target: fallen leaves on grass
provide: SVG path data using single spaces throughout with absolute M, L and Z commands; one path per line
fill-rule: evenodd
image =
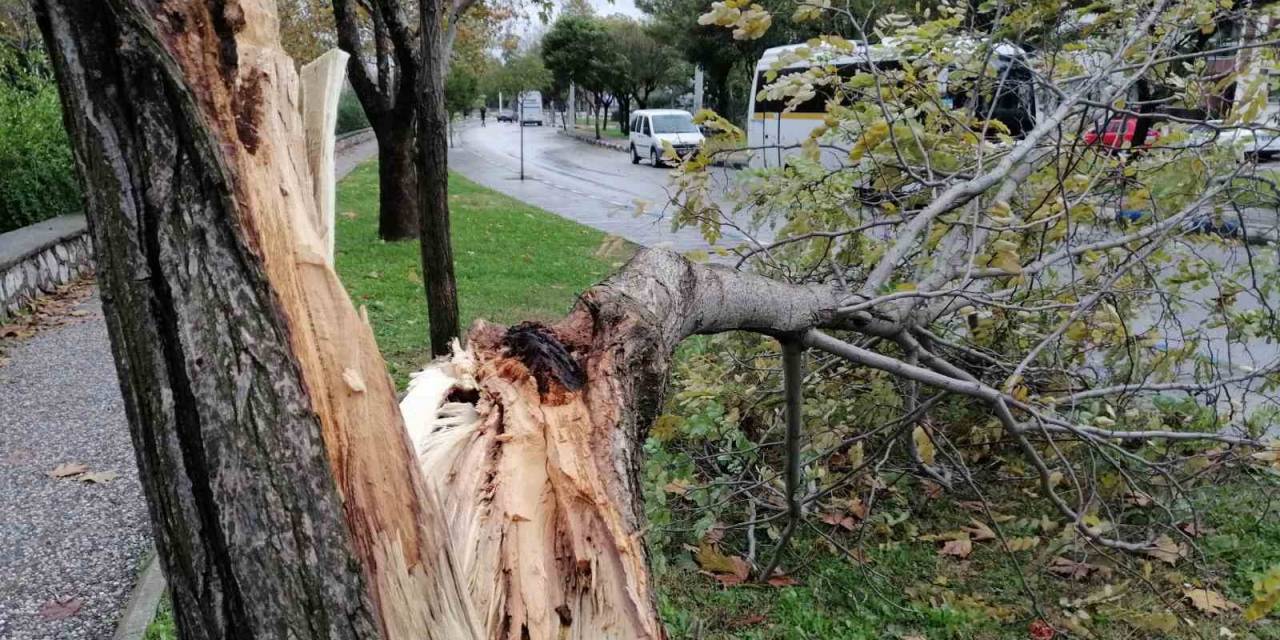
M 1170 565 L 1176 564 L 1179 560 L 1187 555 L 1188 549 L 1186 543 L 1179 543 L 1175 541 L 1167 535 L 1160 535 L 1151 546 L 1144 551 L 1149 555 Z
M 1081 581 L 1095 575 L 1103 579 L 1110 579 L 1112 572 L 1110 568 L 1072 560 L 1064 557 L 1056 557 L 1050 563 L 1046 570 L 1056 575 L 1070 579 Z
M 709 574 L 724 586 L 732 586 L 743 583 L 748 577 L 750 570 L 748 563 L 741 557 L 727 555 L 719 551 L 714 545 L 704 542 L 696 549 L 695 559 L 703 571 Z
M 968 557 L 973 551 L 972 541 L 967 533 L 959 537 L 945 542 L 939 552 L 940 555 L 948 555 L 963 559 Z
M 997 537 L 990 527 L 983 523 L 977 520 L 972 520 L 970 526 L 962 527 L 962 530 L 968 533 L 971 539 L 976 542 L 992 540 Z
M 1225 612 L 1239 609 L 1238 605 L 1232 602 L 1216 591 L 1202 588 L 1184 589 L 1184 596 L 1194 608 L 1207 615 L 1214 616 Z
M 41 606 L 38 612 L 40 616 L 43 620 L 50 621 L 64 619 L 77 613 L 81 609 L 83 602 L 78 598 L 68 597 L 47 602 Z

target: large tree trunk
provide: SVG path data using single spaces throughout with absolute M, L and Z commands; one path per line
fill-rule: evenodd
M 157 544 L 183 638 L 319 638 L 424 637 L 425 628 L 443 629 L 452 600 L 427 594 L 452 592 L 429 581 L 453 579 L 446 561 L 428 556 L 437 529 L 394 402 L 394 391 L 370 331 L 353 308 L 328 263 L 312 218 L 315 208 L 302 139 L 294 65 L 279 49 L 273 5 L 261 1 L 39 0 L 40 25 L 58 78 L 95 249 L 106 318 Z
M 379 237 L 390 242 L 415 238 L 419 235 L 419 186 L 418 181 L 415 126 L 375 127 L 378 144 L 379 172 Z
M 448 49 L 443 28 L 444 0 L 423 1 L 421 9 L 421 72 L 418 79 L 418 96 L 420 111 L 419 134 L 419 196 L 421 208 L 420 245 L 428 311 L 431 348 L 434 355 L 448 354 L 453 341 L 461 335 L 451 239 L 448 193 L 448 114 L 445 103 L 444 80 L 447 70 Z
M 40 23 L 58 76 L 97 256 L 107 322 L 157 543 L 182 638 L 624 640 L 663 637 L 648 571 L 639 484 L 642 444 L 664 392 L 672 351 L 685 336 L 738 328 L 790 335 L 831 319 L 837 296 L 826 287 L 795 287 L 740 273 L 694 265 L 671 253 L 643 251 L 617 275 L 586 292 L 572 313 L 554 326 L 521 325 L 508 330 L 479 323 L 466 350 L 416 376 L 400 408 L 371 333 L 324 257 L 301 134 L 294 67 L 279 49 L 273 9 L 267 0 L 108 0 L 38 0 Z

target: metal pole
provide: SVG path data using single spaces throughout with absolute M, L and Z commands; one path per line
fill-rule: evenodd
M 576 133 L 576 87 L 574 83 L 571 83 L 569 89 L 568 109 L 570 110 L 570 122 L 572 126 L 572 130 Z
M 694 75 L 693 88 L 694 110 L 695 113 L 703 109 L 703 103 L 704 99 L 703 94 L 704 74 L 701 66 L 696 66 Z
M 519 105 L 518 125 L 520 132 L 520 179 L 522 182 L 525 178 L 524 173 L 524 134 L 523 136 L 524 127 L 523 110 L 524 102 L 522 98 L 518 93 L 517 98 Z

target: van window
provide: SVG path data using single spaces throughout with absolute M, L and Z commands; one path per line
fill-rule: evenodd
M 651 135 L 651 129 L 649 119 L 648 117 L 642 117 L 643 125 L 643 135 Z
M 666 114 L 664 115 L 657 115 L 652 117 L 654 131 L 659 134 L 680 133 L 695 133 L 699 131 L 693 122 L 691 116 L 684 114 Z

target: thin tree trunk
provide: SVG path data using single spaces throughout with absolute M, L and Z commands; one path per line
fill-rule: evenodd
M 379 238 L 388 241 L 397 241 L 419 237 L 419 188 L 417 170 L 416 140 L 413 134 L 413 126 L 392 129 L 388 127 L 374 128 L 378 143 L 379 171 Z
M 431 349 L 434 356 L 450 353 L 451 343 L 461 335 L 451 240 L 448 194 L 448 117 L 444 93 L 447 54 L 442 27 L 444 7 L 440 0 L 423 2 L 421 9 L 421 69 L 417 89 L 420 111 L 419 148 L 419 188 L 421 211 L 420 245 L 428 311 Z

